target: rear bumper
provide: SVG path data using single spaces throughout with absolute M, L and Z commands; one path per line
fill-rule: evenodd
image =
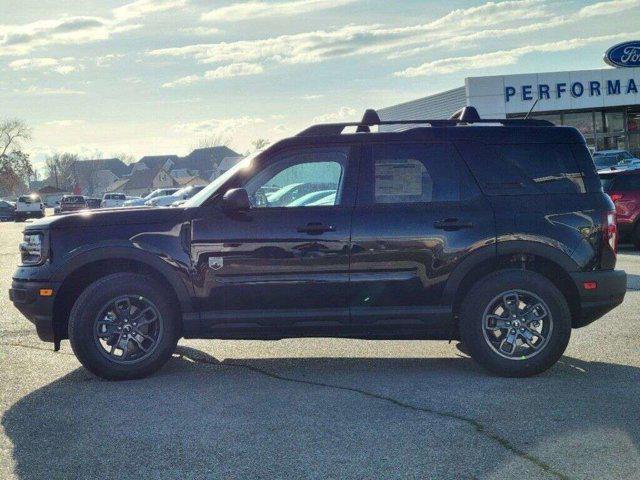
M 623 302 L 627 287 L 627 276 L 625 272 L 620 270 L 611 270 L 609 271 L 579 272 L 571 273 L 571 276 L 576 286 L 580 296 L 580 313 L 577 317 L 573 319 L 573 327 L 577 328 L 585 326 L 593 322 L 607 313 Z M 594 289 L 585 289 L 585 282 L 595 282 L 598 287 Z
M 58 285 L 55 285 L 50 282 L 39 282 L 23 281 L 14 279 L 9 292 L 10 299 L 18 310 L 31 322 L 35 325 L 38 336 L 42 341 L 55 342 L 55 334 L 53 322 L 53 310 L 55 295 Z M 40 296 L 40 289 L 53 289 L 54 296 Z

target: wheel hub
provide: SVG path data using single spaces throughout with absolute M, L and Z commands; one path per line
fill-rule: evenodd
M 492 300 L 485 311 L 483 317 L 483 335 L 486 341 L 495 353 L 505 358 L 515 360 L 525 360 L 539 353 L 546 345 L 551 334 L 553 324 L 550 311 L 545 302 L 533 293 L 521 290 L 512 290 L 501 293 Z
M 101 310 L 95 322 L 94 339 L 101 353 L 112 361 L 119 363 L 128 363 L 141 360 L 151 354 L 159 343 L 163 331 L 162 319 L 159 312 L 153 303 L 144 297 L 132 295 L 125 295 L 116 298 L 107 303 Z

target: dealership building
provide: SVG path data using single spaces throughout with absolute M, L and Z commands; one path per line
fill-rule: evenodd
M 447 118 L 462 107 L 471 105 L 476 107 L 482 118 L 522 118 L 533 108 L 529 118 L 551 120 L 554 124 L 574 126 L 583 133 L 591 150 L 625 149 L 640 157 L 640 67 L 625 67 L 590 70 L 523 74 L 466 78 L 464 86 L 405 103 L 377 110 L 382 120 L 417 119 L 436 119 Z

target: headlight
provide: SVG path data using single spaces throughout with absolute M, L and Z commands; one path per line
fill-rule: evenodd
M 41 263 L 44 257 L 43 252 L 43 234 L 38 232 L 39 233 L 24 233 L 23 242 L 19 245 L 21 256 L 22 265 L 35 265 Z

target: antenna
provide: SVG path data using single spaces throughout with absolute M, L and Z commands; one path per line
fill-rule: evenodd
M 528 112 L 524 118 L 524 120 L 527 120 L 532 112 L 534 110 L 540 99 L 539 97 L 534 103 L 531 108 Z

